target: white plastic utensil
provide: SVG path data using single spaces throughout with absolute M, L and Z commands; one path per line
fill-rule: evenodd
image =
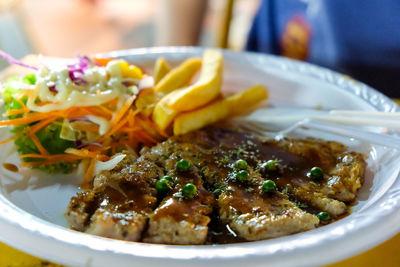
M 314 121 L 330 122 L 349 125 L 360 126 L 370 126 L 387 127 L 393 129 L 400 129 L 400 112 L 359 111 L 357 110 L 333 110 L 329 111 L 294 107 L 295 108 L 266 108 L 257 110 L 255 116 L 258 117 L 262 116 L 264 122 L 285 122 L 289 123 L 298 122 L 304 119 L 311 119 Z M 249 118 L 253 117 L 251 114 Z
M 262 120 L 247 120 L 237 119 L 241 127 L 252 131 L 257 133 L 261 135 L 272 137 L 278 140 L 286 136 L 291 132 L 301 127 L 304 128 L 314 129 L 343 136 L 354 138 L 363 141 L 374 144 L 385 146 L 390 146 L 391 148 L 400 149 L 400 138 L 380 133 L 371 132 L 347 126 L 335 124 L 331 124 L 318 121 L 313 121 L 310 119 L 305 119 L 298 122 L 282 130 L 278 131 L 271 131 L 270 125 L 266 121 Z

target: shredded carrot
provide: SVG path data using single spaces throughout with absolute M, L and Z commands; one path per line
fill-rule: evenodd
M 133 128 L 134 126 L 135 119 L 135 115 L 132 109 L 130 109 L 129 112 L 128 118 L 129 116 L 128 123 L 129 127 Z M 128 132 L 128 136 L 130 144 L 131 142 L 132 144 L 134 139 L 133 132 Z
M 51 160 L 56 159 L 62 158 L 61 159 L 65 158 L 70 159 L 79 159 L 79 157 L 75 155 L 71 154 L 52 154 L 48 155 L 38 154 L 25 154 L 18 156 L 21 158 L 39 158 Z
M 91 123 L 83 124 L 85 123 L 77 124 L 79 123 L 75 124 L 74 124 L 73 128 L 77 130 L 89 132 L 98 132 L 99 130 L 99 126 Z
M 93 61 L 98 64 L 102 66 L 107 66 L 107 64 L 111 61 L 116 59 L 114 58 L 93 58 Z
M 133 144 L 129 141 L 122 141 L 115 143 L 111 144 L 111 146 L 109 147 L 114 148 L 119 147 L 125 145 L 129 145 Z
M 116 132 L 124 125 L 128 122 L 129 118 L 129 116 L 126 117 L 120 121 L 117 125 L 113 126 L 112 127 L 104 136 L 97 140 L 97 142 L 101 142 L 100 143 L 104 141 Z
M 111 114 L 106 112 L 102 109 L 100 109 L 96 107 L 90 106 L 92 107 L 87 107 L 80 109 L 86 111 L 87 111 L 88 115 L 92 115 L 100 117 L 103 117 L 107 119 L 111 119 L 113 113 L 110 110 Z
M 102 110 L 105 114 L 107 114 L 111 116 L 115 113 L 114 112 L 107 108 L 102 105 L 98 106 L 97 108 Z
M 135 98 L 135 96 L 131 96 L 126 100 L 124 105 L 123 106 L 116 115 L 112 122 L 112 125 L 116 125 L 121 119 L 125 114 L 131 106 Z
M 24 107 L 25 108 L 16 109 L 8 110 L 5 114 L 5 116 L 17 115 L 29 112 L 30 110 L 28 108 Z
M 97 152 L 93 152 L 86 149 L 79 149 L 69 148 L 64 151 L 68 154 L 72 154 L 83 158 L 92 158 L 100 160 L 105 161 L 109 160 L 109 157 L 105 155 L 101 154 Z
M 156 124 L 152 121 L 146 116 L 141 115 L 142 120 L 146 123 L 152 128 L 156 130 L 160 135 L 166 138 L 170 137 L 169 136 L 166 132 L 160 129 L 157 124 Z
M 35 134 L 34 133 L 31 137 L 31 139 L 34 143 L 37 148 L 41 154 L 45 155 L 49 155 L 49 153 L 47 151 L 42 145 Z
M 85 175 L 82 182 L 81 186 L 84 187 L 86 186 L 89 181 L 89 180 L 93 175 L 93 173 L 96 161 L 95 159 L 92 159 L 90 162 L 89 166 Z
M 2 145 L 9 142 L 13 140 L 18 136 L 15 135 L 11 137 L 4 140 L 0 142 L 0 145 Z
M 115 98 L 106 103 L 109 105 L 115 107 L 117 106 L 118 100 L 119 99 Z
M 59 102 L 55 102 L 43 101 L 44 102 L 40 102 L 35 105 L 40 106 L 44 106 L 50 104 L 59 104 Z
M 13 120 L 0 121 L 0 126 L 18 125 L 23 124 L 27 124 L 45 119 L 49 117 L 51 115 L 58 116 L 62 117 L 60 116 L 60 112 L 48 112 L 46 113 L 30 113 L 26 115 L 26 116 L 22 118 L 12 119 Z
M 157 141 L 148 135 L 146 131 L 142 130 L 140 130 L 135 132 L 135 138 L 139 140 L 141 142 L 149 146 L 150 146 L 157 143 Z

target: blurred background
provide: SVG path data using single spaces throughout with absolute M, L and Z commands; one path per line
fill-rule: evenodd
M 232 8 L 233 1 L 227 0 L 200 1 L 196 0 L 68 0 L 0 0 L 0 48 L 15 57 L 20 58 L 31 53 L 39 53 L 47 56 L 72 57 L 77 53 L 90 54 L 113 50 L 152 46 L 175 45 L 193 45 L 227 47 L 237 50 L 242 49 L 245 43 L 252 19 L 259 5 L 260 0 L 236 0 Z M 187 21 L 190 28 L 182 27 L 182 20 Z M 187 10 L 184 13 L 178 10 Z M 228 29 L 230 33 L 228 38 Z

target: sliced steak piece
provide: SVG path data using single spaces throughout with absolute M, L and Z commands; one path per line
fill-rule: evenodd
M 246 182 L 235 181 L 230 178 L 223 180 L 227 181 L 218 200 L 220 217 L 222 221 L 227 223 L 234 232 L 240 237 L 250 241 L 255 240 L 259 240 L 287 235 L 313 229 L 320 223 L 317 217 L 302 210 L 289 201 L 287 196 L 282 194 L 278 190 L 274 193 L 265 193 L 260 189 L 265 180 L 249 166 L 247 170 L 250 176 L 250 180 Z
M 240 237 L 250 241 L 277 237 L 296 233 L 313 229 L 319 224 L 319 219 L 315 216 L 300 209 L 278 192 L 267 196 L 263 196 L 256 192 L 249 192 L 242 188 L 238 187 L 231 187 L 231 191 L 221 194 L 218 200 L 220 211 L 220 217 L 222 221 L 226 222 L 235 233 Z
M 196 156 L 198 152 L 191 144 L 180 143 L 169 147 L 170 156 L 165 163 L 165 167 L 168 171 L 168 175 L 174 179 L 174 187 L 167 195 L 150 217 L 149 226 L 144 239 L 144 242 L 174 244 L 205 244 L 208 232 L 208 226 L 215 201 L 213 194 L 209 192 L 204 188 L 202 179 L 199 175 L 199 171 L 196 166 L 199 159 Z M 182 195 L 181 189 L 188 183 L 194 184 L 197 189 L 197 195 L 192 199 L 185 199 Z M 176 163 L 181 159 L 186 159 L 190 161 L 193 167 L 188 171 L 176 171 Z M 167 142 L 165 145 L 170 146 Z
M 128 155 L 113 169 L 109 171 L 103 171 L 94 178 L 92 187 L 72 198 L 66 213 L 66 217 L 74 229 L 101 236 L 133 241 L 137 241 L 141 239 L 142 233 L 147 223 L 148 215 L 156 208 L 157 200 L 155 184 L 158 179 L 164 175 L 164 169 L 159 166 L 160 154 L 157 152 L 153 154 L 151 149 L 149 152 L 145 153 L 138 158 Z M 159 149 L 156 146 L 154 150 Z
M 84 191 L 86 192 L 78 193 L 76 196 L 72 197 L 70 201 L 66 211 L 65 216 L 67 220 L 73 229 L 80 231 L 84 231 L 92 215 L 97 208 L 98 204 L 98 200 L 97 200 L 93 191 Z
M 347 147 L 337 142 L 312 139 L 301 139 L 303 140 L 286 138 L 286 139 L 275 143 L 280 147 L 290 152 L 300 156 L 320 166 L 325 171 L 324 179 L 318 188 L 311 189 L 311 191 L 316 191 L 320 192 L 325 196 L 341 201 L 350 202 L 355 200 L 357 191 L 362 185 L 364 181 L 364 175 L 366 164 L 364 156 L 358 153 L 347 151 Z

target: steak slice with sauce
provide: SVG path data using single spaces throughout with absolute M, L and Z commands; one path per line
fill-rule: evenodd
M 181 143 L 172 141 L 164 143 L 168 157 L 165 157 L 165 168 L 167 171 L 167 175 L 174 179 L 174 187 L 166 196 L 155 211 L 150 215 L 149 226 L 144 238 L 143 242 L 175 244 L 205 244 L 208 232 L 208 225 L 211 220 L 209 216 L 212 213 L 215 202 L 214 196 L 204 188 L 202 179 L 199 174 L 198 163 L 200 158 L 196 157 L 199 153 L 193 145 L 189 143 Z M 188 183 L 193 183 L 197 188 L 197 196 L 192 199 L 184 199 L 183 196 L 178 196 L 183 188 Z M 181 172 L 176 169 L 176 163 L 181 159 L 189 159 L 193 165 L 189 171 Z
M 66 213 L 66 218 L 74 229 L 101 236 L 133 241 L 137 241 L 141 239 L 142 232 L 146 225 L 148 216 L 157 205 L 156 191 L 154 186 L 159 177 L 164 174 L 164 170 L 157 165 L 158 153 L 154 154 L 146 153 L 137 159 L 129 153 L 112 171 L 104 171 L 95 177 L 93 183 L 93 188 L 88 189 L 74 197 L 72 197 Z
M 288 138 L 278 141 L 253 135 L 242 131 L 212 127 L 208 127 L 182 136 L 172 137 L 150 149 L 143 150 L 139 159 L 130 154 L 112 170 L 103 172 L 95 177 L 92 188 L 85 191 L 72 198 L 66 214 L 68 220 L 74 229 L 102 236 L 127 240 L 172 244 L 202 244 L 210 242 L 210 233 L 225 227 L 243 240 L 260 240 L 299 232 L 315 228 L 319 222 L 318 218 L 311 213 L 326 211 L 334 217 L 347 212 L 347 202 L 354 201 L 358 188 L 362 185 L 365 166 L 364 158 L 359 154 L 347 151 L 345 146 L 338 143 L 318 140 L 300 140 Z M 164 196 L 157 195 L 155 188 L 156 181 L 165 175 L 169 175 L 175 181 L 172 189 Z M 250 175 L 250 180 L 240 182 L 236 177 L 236 171 L 233 164 L 237 159 L 245 159 L 249 165 L 246 170 Z M 197 195 L 192 199 L 184 199 L 180 193 L 186 183 L 194 183 L 197 188 Z M 324 179 L 317 183 L 309 179 L 307 174 L 313 166 L 320 166 L 324 172 Z M 270 193 L 262 193 L 261 186 L 266 179 L 274 180 L 280 192 Z M 279 160 L 280 168 L 273 172 L 265 172 L 260 166 L 266 161 L 272 159 Z M 192 163 L 191 171 L 181 172 L 176 170 L 176 162 L 180 159 L 186 159 Z

